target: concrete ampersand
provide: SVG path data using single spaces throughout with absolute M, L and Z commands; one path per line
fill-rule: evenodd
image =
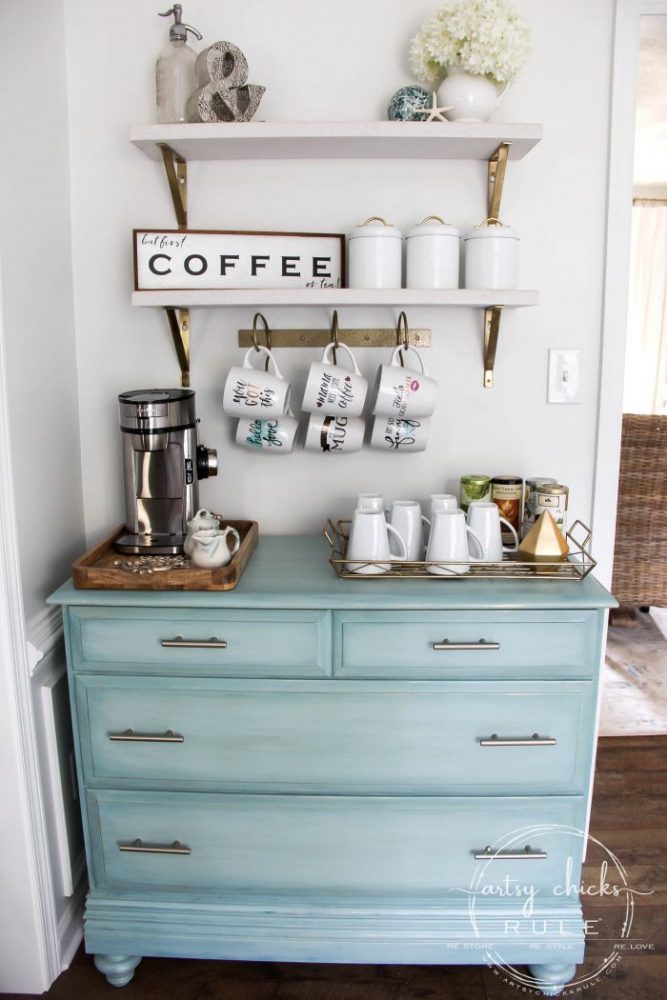
M 237 46 L 225 41 L 219 41 L 210 46 L 198 55 L 195 66 L 196 77 L 199 87 L 189 98 L 187 104 L 187 117 L 189 122 L 249 122 L 256 112 L 264 92 L 264 87 L 247 83 L 248 65 L 244 54 Z

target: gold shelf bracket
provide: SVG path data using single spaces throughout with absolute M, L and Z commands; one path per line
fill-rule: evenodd
M 500 207 L 506 173 L 508 156 L 511 142 L 502 142 L 490 158 L 488 164 L 488 201 L 487 216 L 491 219 L 500 219 Z
M 172 307 L 165 307 L 173 342 L 181 372 L 181 387 L 190 387 L 190 318 L 188 309 L 176 309 Z
M 498 306 L 491 306 L 484 309 L 484 388 L 492 388 L 494 383 L 494 370 L 502 307 Z
M 159 147 L 161 151 L 177 222 L 179 229 L 187 229 L 187 161 L 178 154 L 167 144 L 160 143 Z
M 331 329 L 285 329 L 277 330 L 271 327 L 271 348 L 309 348 L 326 346 L 331 340 Z M 396 328 L 380 329 L 338 329 L 338 341 L 352 347 L 397 347 Z M 409 343 L 415 347 L 426 348 L 431 347 L 431 329 L 410 328 L 409 333 Z M 245 348 L 253 345 L 253 330 L 241 329 L 238 332 L 238 347 Z

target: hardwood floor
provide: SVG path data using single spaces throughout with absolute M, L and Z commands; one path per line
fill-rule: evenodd
M 619 963 L 598 983 L 571 995 L 613 1000 L 661 1000 L 667 991 L 667 736 L 601 738 L 599 746 L 590 834 L 616 855 L 625 868 L 631 888 L 652 894 L 636 897 L 631 936 L 625 943 Z M 144 958 L 131 983 L 116 994 L 119 1000 L 503 1000 L 528 995 L 506 984 L 496 970 L 481 967 L 361 966 L 226 962 Z M 90 958 L 81 949 L 72 965 L 43 996 L 44 1000 L 109 1000 L 115 992 L 95 969 Z M 595 897 L 585 901 L 584 912 L 592 927 L 600 927 L 618 901 Z M 599 935 L 588 940 L 586 970 L 593 972 L 606 952 L 607 942 Z M 598 878 L 603 849 L 592 842 L 585 870 L 589 880 Z M 8 999 L 21 1000 L 17 995 L 0 994 Z

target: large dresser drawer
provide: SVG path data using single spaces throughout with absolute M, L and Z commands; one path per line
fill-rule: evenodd
M 307 895 L 342 894 L 356 897 L 409 895 L 458 896 L 482 874 L 485 884 L 521 886 L 530 886 L 542 899 L 558 885 L 567 886 L 568 857 L 577 872 L 583 843 L 574 831 L 583 824 L 584 811 L 582 798 L 443 798 L 258 795 L 220 795 L 200 793 L 149 793 L 100 790 L 88 792 L 92 854 L 92 881 L 95 889 L 128 890 L 134 895 L 157 890 L 231 894 L 239 893 Z M 488 846 L 521 855 L 511 859 L 476 859 Z M 524 857 L 534 851 L 543 857 Z
M 71 611 L 70 639 L 75 669 L 106 670 L 112 665 L 115 672 L 166 674 L 188 673 L 237 676 L 312 677 L 328 675 L 331 671 L 330 613 L 325 611 L 220 611 L 173 609 L 166 610 L 85 608 Z
M 593 611 L 467 612 L 412 612 L 365 611 L 334 613 L 334 673 L 339 677 L 472 678 L 563 678 L 590 677 L 598 671 L 602 617 Z
M 379 793 L 428 794 L 582 793 L 586 787 L 591 750 L 587 736 L 594 715 L 593 686 L 590 682 L 562 682 L 556 691 L 550 682 L 422 682 L 284 681 L 132 678 L 79 674 L 75 684 L 85 782 L 188 789 L 195 782 L 210 789 L 367 794 Z

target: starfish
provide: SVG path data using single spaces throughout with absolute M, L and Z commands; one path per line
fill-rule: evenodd
M 453 106 L 438 107 L 437 100 L 437 92 L 432 92 L 432 105 L 430 109 L 424 109 L 423 115 L 427 116 L 421 120 L 428 122 L 439 121 L 448 123 L 448 119 L 445 118 L 444 113 L 449 110 L 452 110 Z

